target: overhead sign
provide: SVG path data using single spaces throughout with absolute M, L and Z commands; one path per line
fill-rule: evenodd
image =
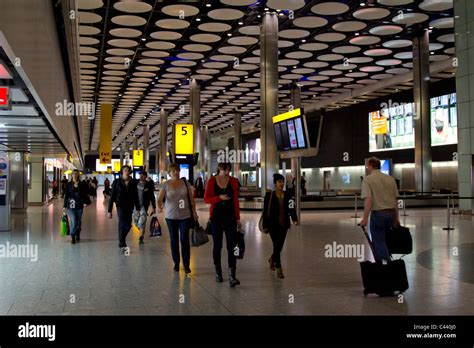
M 113 162 L 114 170 L 114 172 L 120 172 L 121 166 L 121 165 L 120 161 L 117 161 Z
M 302 112 L 300 108 L 298 108 L 291 111 L 277 115 L 272 117 L 273 123 L 275 123 L 282 122 L 283 121 L 297 117 L 302 115 Z
M 133 162 L 134 166 L 143 166 L 143 150 L 133 150 Z
M 10 94 L 9 87 L 0 87 L 0 109 L 8 109 L 10 106 Z
M 99 156 L 100 164 L 112 164 L 112 104 L 101 104 L 100 109 L 100 137 Z
M 193 145 L 194 141 L 193 130 L 193 124 L 175 124 L 174 127 L 174 145 L 175 155 L 194 155 L 194 149 Z

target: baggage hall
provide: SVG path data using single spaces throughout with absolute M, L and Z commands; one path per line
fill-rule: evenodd
M 127 0 L 0 0 L 0 320 L 9 323 L 24 316 L 41 318 L 17 322 L 27 329 L 19 342 L 32 342 L 27 332 L 40 332 L 34 324 L 54 324 L 44 317 L 64 316 L 63 326 L 82 316 L 158 317 L 269 316 L 375 316 L 389 319 L 419 316 L 469 316 L 474 314 L 474 130 L 474 0 L 213 0 L 195 1 Z M 413 333 L 439 334 L 429 324 L 451 324 L 431 319 L 410 324 Z M 167 333 L 165 328 L 151 322 L 129 331 L 156 331 Z M 54 339 L 59 343 L 69 329 L 57 327 Z M 253 330 L 261 324 L 244 325 Z

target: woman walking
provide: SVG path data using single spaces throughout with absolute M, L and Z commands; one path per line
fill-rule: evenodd
M 132 226 L 132 216 L 134 208 L 138 211 L 140 211 L 136 180 L 131 177 L 132 170 L 130 166 L 124 165 L 120 170 L 121 175 L 119 179 L 114 180 L 112 187 L 111 198 L 110 196 L 108 207 L 109 218 L 111 219 L 112 217 L 113 204 L 116 204 L 119 223 L 118 227 L 119 247 L 123 251 L 127 249 L 126 238 Z
M 180 169 L 177 164 L 170 164 L 167 171 L 172 178 L 164 183 L 158 197 L 158 212 L 163 211 L 163 202 L 165 199 L 165 216 L 170 236 L 170 240 L 172 256 L 174 263 L 174 271 L 178 272 L 180 268 L 180 248 L 179 244 L 181 243 L 181 253 L 184 269 L 186 274 L 191 273 L 190 264 L 190 250 L 189 231 L 193 226 L 193 222 L 198 219 L 194 197 L 191 187 L 186 180 L 179 177 Z
M 84 207 L 90 204 L 91 202 L 88 195 L 86 183 L 80 181 L 80 174 L 78 170 L 73 170 L 71 180 L 65 187 L 63 211 L 68 213 L 70 224 L 71 238 L 71 244 L 75 244 L 80 242 L 81 224 L 83 211 Z
M 286 238 L 288 228 L 290 228 L 290 215 L 294 224 L 298 226 L 295 203 L 294 199 L 290 193 L 286 191 L 283 191 L 284 183 L 284 177 L 277 173 L 273 175 L 273 180 L 275 187 L 275 191 L 269 192 L 266 193 L 264 200 L 263 228 L 268 230 L 273 244 L 273 253 L 269 259 L 270 269 L 274 271 L 276 267 L 277 273 L 277 277 L 283 279 L 284 276 L 281 264 L 281 259 L 280 255 Z
M 236 277 L 236 257 L 234 254 L 234 248 L 237 243 L 237 227 L 240 226 L 239 192 L 237 179 L 229 175 L 231 167 L 231 163 L 218 163 L 217 175 L 210 178 L 207 183 L 204 195 L 204 202 L 210 204 L 210 217 L 213 240 L 213 257 L 215 268 L 215 276 L 217 282 L 223 282 L 221 263 L 221 253 L 224 233 L 225 233 L 228 258 L 229 276 L 229 283 L 232 288 L 241 283 Z

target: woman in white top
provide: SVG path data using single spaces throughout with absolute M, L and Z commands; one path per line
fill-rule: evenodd
M 163 209 L 163 201 L 165 198 L 165 216 L 170 236 L 170 240 L 172 256 L 174 263 L 174 270 L 179 271 L 180 258 L 179 247 L 181 241 L 181 252 L 184 268 L 186 274 L 191 273 L 190 266 L 190 252 L 189 231 L 193 224 L 198 218 L 192 188 L 185 179 L 180 179 L 179 175 L 180 169 L 177 164 L 171 164 L 168 168 L 168 172 L 172 179 L 165 182 L 159 194 L 158 201 L 158 210 L 160 213 Z

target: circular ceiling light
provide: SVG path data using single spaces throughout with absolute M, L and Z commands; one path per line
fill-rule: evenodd
M 114 8 L 120 11 L 130 13 L 143 13 L 148 12 L 152 10 L 152 6 L 145 2 L 133 1 L 120 1 L 113 4 Z
M 151 39 L 152 38 L 160 40 L 178 40 L 183 36 L 180 33 L 171 31 L 157 31 L 150 34 Z
M 367 25 L 366 23 L 358 21 L 342 21 L 344 22 L 339 22 L 333 25 L 332 28 L 333 29 L 337 31 L 346 32 L 356 32 L 361 30 L 365 28 Z
M 102 19 L 102 17 L 101 16 L 91 12 L 85 12 L 79 11 L 78 13 L 79 19 L 79 23 L 88 24 L 97 23 L 101 21 Z
M 326 2 L 315 5 L 311 8 L 311 12 L 322 15 L 338 15 L 346 12 L 349 10 L 349 6 L 345 4 L 338 2 Z
M 325 42 L 335 42 L 344 40 L 346 37 L 346 35 L 345 34 L 337 33 L 324 33 L 322 34 L 316 35 L 314 38 L 315 40 Z
M 397 24 L 410 25 L 411 25 L 423 22 L 429 19 L 429 15 L 422 13 L 415 13 L 409 12 L 411 13 L 401 13 L 393 18 L 392 21 Z
M 383 36 L 390 35 L 394 35 L 399 33 L 403 31 L 403 28 L 399 26 L 391 25 L 384 25 L 380 26 L 374 27 L 369 30 L 370 34 L 375 35 L 379 35 Z
M 304 28 L 316 28 L 325 26 L 328 22 L 329 21 L 324 18 L 315 16 L 307 16 L 303 17 L 300 17 L 293 20 L 293 25 L 297 27 Z
M 365 20 L 375 20 L 384 18 L 390 15 L 390 11 L 384 8 L 371 7 L 369 8 L 365 8 L 358 10 L 353 13 L 353 16 L 358 19 Z
M 188 27 L 189 27 L 190 23 L 184 20 L 178 19 L 161 19 L 163 20 L 159 20 L 154 24 L 159 27 L 166 29 L 184 29 Z
M 175 5 L 169 5 L 162 8 L 161 11 L 162 12 L 170 16 L 179 17 L 187 17 L 196 15 L 199 13 L 199 9 L 193 6 L 181 4 L 177 4 Z
M 303 0 L 267 0 L 266 4 L 269 8 L 283 10 L 297 10 L 305 6 L 305 1 Z
M 213 19 L 220 20 L 236 20 L 241 18 L 245 15 L 244 14 L 243 12 L 239 10 L 226 8 L 221 8 L 223 9 L 218 9 L 208 12 L 208 16 Z
M 121 16 L 116 16 L 111 19 L 112 22 L 119 25 L 128 26 L 141 26 L 146 24 L 148 22 L 143 18 L 138 16 L 128 15 L 119 15 Z
M 450 9 L 453 8 L 453 0 L 424 0 L 420 5 L 419 3 L 419 8 L 425 11 L 445 11 Z

